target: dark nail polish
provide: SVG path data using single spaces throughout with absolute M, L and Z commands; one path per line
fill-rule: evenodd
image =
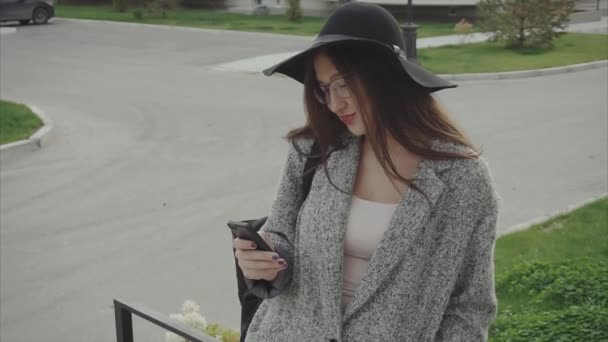
M 278 264 L 282 266 L 286 266 L 286 262 L 284 260 L 280 260 L 279 259 Z
M 251 249 L 252 248 L 257 248 L 257 247 L 256 243 L 252 242 L 250 244 Z
M 275 254 L 276 255 L 272 255 L 272 259 L 274 260 L 278 260 L 279 258 L 279 256 Z

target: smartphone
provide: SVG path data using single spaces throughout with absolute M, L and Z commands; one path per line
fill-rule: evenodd
M 241 239 L 255 242 L 257 246 L 257 250 L 273 252 L 273 250 L 258 233 L 251 227 L 249 223 L 240 221 L 228 221 L 227 225 L 235 236 Z

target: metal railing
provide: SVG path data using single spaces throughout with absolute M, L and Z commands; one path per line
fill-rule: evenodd
M 114 299 L 115 320 L 116 328 L 117 342 L 133 342 L 132 313 L 150 322 L 176 334 L 191 342 L 218 342 L 215 338 L 195 330 L 188 326 L 171 319 L 165 315 L 139 305 L 128 304 L 123 300 Z

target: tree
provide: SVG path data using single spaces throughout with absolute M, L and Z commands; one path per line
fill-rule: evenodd
M 128 1 L 126 0 L 112 0 L 112 4 L 114 9 L 117 11 L 121 12 L 125 12 L 128 6 Z
M 302 16 L 302 12 L 300 6 L 300 0 L 288 0 L 288 4 L 289 6 L 287 10 L 287 14 L 288 20 L 293 21 L 300 21 Z
M 510 48 L 552 48 L 552 40 L 560 34 L 567 24 L 570 15 L 574 9 L 574 0 L 481 0 L 478 7 L 481 20 L 480 26 L 486 31 L 494 33 L 493 40 L 505 40 Z

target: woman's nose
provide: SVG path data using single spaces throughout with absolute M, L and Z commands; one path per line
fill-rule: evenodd
M 338 95 L 333 91 L 329 91 L 329 101 L 328 106 L 331 111 L 335 113 L 337 113 L 341 111 L 347 104 L 345 100 L 345 99 Z

